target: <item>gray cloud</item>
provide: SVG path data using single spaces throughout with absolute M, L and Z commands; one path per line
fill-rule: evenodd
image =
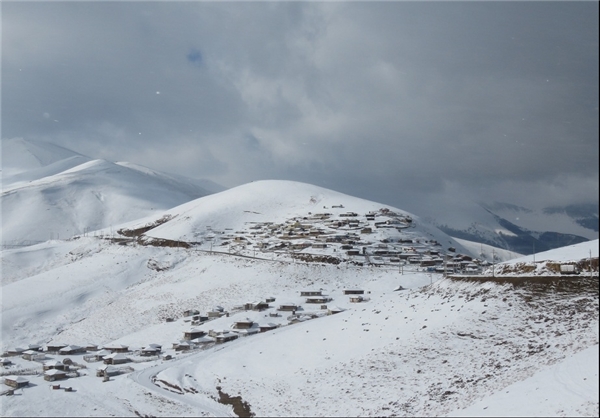
M 2 137 L 21 136 L 52 141 L 86 154 L 114 160 L 126 160 L 185 175 L 210 178 L 229 186 L 265 177 L 301 180 L 395 205 L 412 205 L 448 194 L 539 205 L 562 201 L 582 201 L 598 193 L 598 4 L 594 2 L 368 2 L 326 3 L 307 2 L 211 3 L 106 2 L 10 3 L 2 7 Z

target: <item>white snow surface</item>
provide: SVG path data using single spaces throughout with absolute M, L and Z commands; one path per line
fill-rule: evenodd
M 536 261 L 556 261 L 560 262 L 573 261 L 577 261 L 591 257 L 594 258 L 598 258 L 599 254 L 599 244 L 600 240 L 597 239 L 560 248 L 521 257 L 516 257 L 506 262 L 508 264 L 513 264 Z
M 200 187 L 198 181 L 162 173 L 129 163 L 117 163 L 86 157 L 65 149 L 44 142 L 16 139 L 3 141 L 2 216 L 2 246 L 25 245 L 50 239 L 66 238 L 138 219 L 211 193 Z
M 526 291 L 491 282 L 478 283 L 451 279 L 406 268 L 404 274 L 380 268 L 259 260 L 187 249 L 118 245 L 90 236 L 68 241 L 56 241 L 2 252 L 2 348 L 56 342 L 67 344 L 126 344 L 133 350 L 158 342 L 166 352 L 193 326 L 181 314 L 186 309 L 198 309 L 203 314 L 219 304 L 230 314 L 197 327 L 206 330 L 231 329 L 232 322 L 248 318 L 260 325 L 269 322 L 281 325 L 278 329 L 175 356 L 174 360 L 153 359 L 125 364 L 135 370 L 103 381 L 94 374 L 100 363 L 86 363 L 81 355 L 68 356 L 76 363 L 88 366 L 78 376 L 56 383 L 74 388 L 73 392 L 50 390 L 40 374 L 42 364 L 15 357 L 2 375 L 23 371 L 32 384 L 10 396 L 1 397 L 2 416 L 136 416 L 235 416 L 231 406 L 218 403 L 218 387 L 229 396 L 240 396 L 256 416 L 401 416 L 479 415 L 489 410 L 489 415 L 596 416 L 598 412 L 598 363 L 592 359 L 598 352 L 598 293 L 556 295 L 552 292 L 527 302 Z M 299 291 L 319 289 L 345 311 L 328 317 L 319 305 L 306 304 Z M 291 325 L 284 311 L 280 317 L 270 316 L 282 302 L 300 303 L 305 319 Z M 267 312 L 243 311 L 237 306 L 275 296 Z M 369 301 L 352 304 L 343 289 L 364 289 Z M 47 357 L 62 360 L 64 356 L 51 354 Z M 394 291 L 400 285 L 406 290 Z
M 115 366 L 124 372 L 105 381 L 95 373 L 102 364 L 81 353 L 67 356 L 45 352 L 45 360 L 71 359 L 77 371 L 59 384 L 72 390 L 52 390 L 42 376 L 42 363 L 11 355 L 0 371 L 0 416 L 236 416 L 240 411 L 218 401 L 220 393 L 242 398 L 245 413 L 260 416 L 468 416 L 479 415 L 598 416 L 598 304 L 597 277 L 572 277 L 565 289 L 520 287 L 493 281 L 447 279 L 414 265 L 399 267 L 352 264 L 350 257 L 339 264 L 300 261 L 271 252 L 253 256 L 249 245 L 244 252 L 211 251 L 206 239 L 232 234 L 254 240 L 251 227 L 260 223 L 281 223 L 327 211 L 337 217 L 349 211 L 364 213 L 386 209 L 413 220 L 408 228 L 376 230 L 359 238 L 377 243 L 386 238 L 412 237 L 415 249 L 434 248 L 429 239 L 469 254 L 468 248 L 404 211 L 302 183 L 263 180 L 176 206 L 165 193 L 165 185 L 184 200 L 186 188 L 179 179 L 126 163 L 111 163 L 41 146 L 15 163 L 13 182 L 3 193 L 3 233 L 13 237 L 28 236 L 28 222 L 46 235 L 61 228 L 113 227 L 108 240 L 104 230 L 73 237 L 60 229 L 61 239 L 1 251 L 1 349 L 10 353 L 18 347 L 55 344 L 113 346 L 128 345 L 132 362 Z M 278 328 L 221 344 L 210 344 L 183 353 L 173 349 L 190 329 L 233 331 L 234 322 L 249 319 L 258 325 L 275 324 Z M 144 236 L 186 242 L 205 242 L 189 248 L 142 245 L 143 241 L 117 235 L 116 230 L 154 225 Z M 579 244 L 545 256 L 560 260 L 579 260 L 588 257 L 589 246 Z M 195 325 L 182 313 L 193 308 L 205 315 L 220 305 L 228 315 Z M 318 289 L 330 300 L 323 304 L 343 311 L 332 315 L 320 304 L 310 304 L 299 292 Z M 3 379 L 11 374 L 26 377 L 31 384 L 9 396 Z M 140 356 L 139 348 L 158 343 L 173 359 Z M 266 311 L 244 310 L 244 304 L 274 298 Z M 364 289 L 364 302 L 352 303 L 346 289 Z M 295 313 L 276 310 L 286 301 L 301 306 Z M 26 179 L 33 169 L 46 176 Z M 117 213 L 139 211 L 128 220 Z
M 523 257 L 523 255 L 515 252 L 479 243 L 457 238 L 453 238 L 471 253 L 482 259 L 486 260 L 490 262 L 494 261 L 501 262 Z

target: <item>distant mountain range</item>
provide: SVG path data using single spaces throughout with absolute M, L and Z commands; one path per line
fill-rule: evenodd
M 200 180 L 159 172 L 150 168 L 126 162 L 111 162 L 92 158 L 50 143 L 16 138 L 2 141 L 2 243 L 3 247 L 25 245 L 52 239 L 65 238 L 119 225 L 157 214 L 201 197 L 220 192 L 226 189 L 210 180 Z M 438 212 L 430 216 L 420 215 L 423 222 L 428 223 L 452 237 L 504 249 L 509 253 L 530 254 L 598 238 L 598 206 L 593 204 L 571 205 L 563 207 L 551 207 L 538 211 L 507 203 L 471 204 L 462 202 L 463 208 L 454 208 L 450 205 L 436 205 Z
M 593 204 L 571 205 L 564 207 L 553 207 L 537 211 L 510 204 L 497 202 L 491 205 L 479 204 L 479 221 L 472 221 L 468 226 L 443 223 L 429 219 L 432 223 L 451 236 L 458 238 L 490 245 L 523 254 L 530 254 L 579 243 L 598 238 L 598 206 Z M 551 225 L 554 230 L 543 230 L 547 225 Z

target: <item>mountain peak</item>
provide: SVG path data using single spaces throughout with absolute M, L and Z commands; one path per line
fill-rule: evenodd
M 33 169 L 41 168 L 72 157 L 89 158 L 81 154 L 58 145 L 43 141 L 19 138 L 2 139 L 2 161 L 4 175 L 9 176 Z

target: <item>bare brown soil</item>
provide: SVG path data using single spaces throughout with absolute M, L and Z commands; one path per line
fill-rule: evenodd
M 251 412 L 250 406 L 248 402 L 242 400 L 241 396 L 237 396 L 233 397 L 223 392 L 221 387 L 217 386 L 216 388 L 219 394 L 219 403 L 233 406 L 233 412 L 239 417 L 253 417 L 256 415 Z

